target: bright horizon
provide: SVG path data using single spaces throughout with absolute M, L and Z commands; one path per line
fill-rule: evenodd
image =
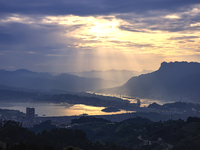
M 177 61 L 200 62 L 200 22 L 199 18 L 200 14 L 200 4 L 195 1 L 177 1 L 153 0 L 146 2 L 145 0 L 139 1 L 125 0 L 127 1 L 114 1 L 110 0 L 109 2 L 103 0 L 93 1 L 87 0 L 81 1 L 64 1 L 60 0 L 40 1 L 21 1 L 17 0 L 10 3 L 6 1 L 0 0 L 0 4 L 3 9 L 0 9 L 0 69 L 10 70 L 25 69 L 40 72 L 78 72 L 96 70 L 104 71 L 113 69 L 118 70 L 132 70 L 136 71 L 149 70 L 157 70 L 163 61 L 169 62 Z

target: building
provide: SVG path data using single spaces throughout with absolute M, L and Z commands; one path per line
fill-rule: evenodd
M 35 115 L 35 108 L 33 108 L 27 107 L 26 110 L 26 118 L 30 120 L 34 119 Z
M 137 99 L 137 106 L 140 107 L 141 103 L 140 99 Z

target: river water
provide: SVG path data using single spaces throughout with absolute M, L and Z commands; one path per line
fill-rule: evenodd
M 100 93 L 97 93 L 87 92 L 89 93 L 97 95 L 107 96 L 112 97 L 121 98 L 121 99 L 130 101 L 130 103 L 137 103 L 137 99 L 139 99 L 141 103 L 140 107 L 146 107 L 150 104 L 154 103 L 155 102 L 158 104 L 162 105 L 166 103 L 172 103 L 175 101 L 169 101 L 154 99 L 148 99 L 136 97 L 134 98 L 130 96 L 124 95 L 107 94 Z
M 114 112 L 109 112 L 111 113 L 100 111 L 106 107 L 88 106 L 90 105 L 78 104 L 58 103 L 45 103 L 23 102 L 2 102 L 1 100 L 0 104 L 0 108 L 3 109 L 18 110 L 22 112 L 26 113 L 26 107 L 31 107 L 35 108 L 35 113 L 39 116 L 69 116 L 86 114 L 91 115 L 109 115 L 113 114 L 130 113 L 130 111 L 120 110 L 122 111 Z M 115 97 L 120 98 L 124 100 L 129 100 L 131 104 L 132 103 L 137 103 L 137 99 L 139 98 L 133 98 L 125 96 L 117 95 L 110 95 L 106 94 L 95 93 L 95 95 L 99 95 Z M 159 104 L 163 104 L 167 102 L 157 100 L 147 99 L 140 99 L 141 105 L 141 107 L 146 107 L 150 104 L 154 102 L 158 103 Z
M 3 109 L 18 110 L 22 112 L 26 113 L 26 107 L 31 107 L 35 108 L 35 113 L 39 116 L 69 116 L 86 114 L 91 115 L 103 115 L 116 114 L 125 113 L 128 111 L 123 110 L 116 112 L 109 113 L 100 111 L 106 107 L 100 107 L 90 106 L 82 104 L 75 104 L 75 105 L 64 103 L 58 103 L 60 104 L 52 103 L 42 103 L 24 102 L 0 102 L 0 108 Z

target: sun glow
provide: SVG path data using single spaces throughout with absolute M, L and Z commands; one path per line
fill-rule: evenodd
M 192 45 L 197 45 L 196 40 L 191 44 L 187 42 L 180 39 L 174 40 L 168 40 L 173 38 L 180 34 L 176 32 L 170 32 L 159 30 L 139 29 L 146 24 L 142 23 L 130 23 L 123 20 L 114 16 L 97 16 L 99 17 L 88 16 L 84 17 L 71 15 L 66 16 L 47 16 L 38 21 L 36 24 L 40 24 L 59 25 L 62 30 L 61 37 L 62 35 L 62 39 L 60 40 L 64 42 L 65 38 L 71 38 L 70 45 L 66 40 L 66 46 L 77 49 L 101 51 L 96 53 L 99 54 L 105 55 L 108 53 L 119 51 L 125 55 L 136 54 L 160 54 L 168 56 L 172 54 L 179 55 L 178 51 L 183 50 L 187 55 L 188 53 L 186 49 L 195 49 L 189 52 L 197 52 L 198 47 L 192 46 Z M 25 22 L 29 23 L 33 22 L 33 19 L 22 16 L 17 15 L 13 15 L 6 19 L 2 20 L 2 22 Z M 165 16 L 165 18 L 172 19 L 180 19 L 180 14 L 171 14 Z M 192 27 L 198 27 L 200 23 L 194 23 L 189 25 Z M 195 32 L 196 37 L 200 35 L 200 32 Z M 197 11 L 195 8 L 195 14 Z M 193 35 L 195 33 L 190 33 Z M 184 33 L 184 35 L 188 33 Z M 194 12 L 194 10 L 191 11 Z
M 62 26 L 65 31 L 64 36 L 69 37 L 76 39 L 75 42 L 70 43 L 70 47 L 77 49 L 78 51 L 82 51 L 77 54 L 76 59 L 80 65 L 77 65 L 77 67 L 89 66 L 98 70 L 107 70 L 111 68 L 120 69 L 131 69 L 142 70 L 136 67 L 132 68 L 132 63 L 137 64 L 139 62 L 132 60 L 136 60 L 140 58 L 144 58 L 144 53 L 150 56 L 157 55 L 162 55 L 163 58 L 171 56 L 187 55 L 191 55 L 198 52 L 196 46 L 198 42 L 194 40 L 191 44 L 186 41 L 188 39 L 178 38 L 174 38 L 181 34 L 176 32 L 170 32 L 159 30 L 143 29 L 139 29 L 146 24 L 143 23 L 133 24 L 125 21 L 114 16 L 82 17 L 70 15 L 66 16 L 52 17 L 50 16 L 43 19 L 43 22 L 50 24 L 58 24 Z M 180 14 L 169 14 L 165 18 L 172 20 L 180 19 Z M 194 36 L 194 33 L 191 34 L 186 32 L 187 33 L 182 33 L 182 36 Z M 196 36 L 200 36 L 200 32 L 195 32 Z M 192 24 L 189 26 L 198 26 L 198 24 Z M 160 60 L 161 63 L 164 60 Z
M 180 16 L 179 16 L 175 14 L 173 15 L 168 15 L 164 18 L 173 19 L 180 19 Z
M 98 39 L 104 38 L 108 39 L 108 38 L 110 39 L 111 37 L 111 39 L 115 37 L 114 35 L 116 35 L 117 28 L 118 24 L 119 24 L 117 20 L 108 21 L 104 20 L 100 20 L 102 21 L 94 22 L 93 24 L 89 30 L 88 31 L 89 33 L 93 35 Z
M 36 19 L 33 17 L 22 16 L 18 14 L 13 14 L 5 18 L 0 19 L 0 24 L 3 25 L 15 22 L 28 25 L 31 29 L 43 31 L 43 28 L 47 34 L 44 38 L 48 38 L 52 41 L 53 51 L 52 51 L 45 55 L 52 58 L 56 56 L 62 67 L 66 64 L 73 62 L 74 68 L 84 71 L 88 68 L 92 68 L 96 70 L 107 70 L 112 68 L 121 70 L 124 69 L 141 70 L 141 67 L 135 67 L 139 64 L 145 62 L 147 58 L 150 59 L 147 55 L 152 56 L 157 62 L 161 62 L 167 60 L 167 57 L 180 56 L 200 54 L 199 47 L 199 43 L 200 31 L 198 30 L 200 23 L 198 22 L 190 22 L 181 29 L 182 26 L 177 26 L 183 15 L 196 15 L 200 12 L 198 8 L 195 8 L 182 13 L 161 15 L 158 18 L 154 17 L 144 18 L 135 14 L 128 15 L 127 19 L 120 18 L 117 14 L 106 16 L 77 16 L 73 15 L 59 16 L 44 16 Z M 59 60 L 65 56 L 69 56 L 68 60 Z M 148 69 L 151 65 L 147 63 L 145 68 Z M 48 43 L 42 43 L 43 46 L 49 46 Z M 159 59 L 154 56 L 158 55 Z M 47 32 L 51 30 L 51 34 Z M 144 61 L 137 62 L 142 59 Z

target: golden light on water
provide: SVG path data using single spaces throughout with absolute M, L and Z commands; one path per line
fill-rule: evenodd
M 69 108 L 71 109 L 67 110 L 66 114 L 72 116 L 70 115 L 75 115 L 79 114 L 79 115 L 83 114 L 94 115 L 105 115 L 120 114 L 130 112 L 132 111 L 128 111 L 122 110 L 118 112 L 106 112 L 100 111 L 106 107 L 100 107 L 90 106 L 82 104 L 77 104 L 75 105 Z
M 129 113 L 134 111 L 128 111 L 122 110 L 118 112 L 114 112 L 110 113 L 100 111 L 106 107 L 100 107 L 90 106 L 82 104 L 78 104 L 74 105 L 65 103 L 65 104 L 46 103 L 40 103 L 16 102 L 15 103 L 1 102 L 1 108 L 6 109 L 20 110 L 22 112 L 26 113 L 26 107 L 34 107 L 35 109 L 35 113 L 39 115 L 40 116 L 70 116 L 87 114 L 90 115 L 109 115 L 116 114 Z

